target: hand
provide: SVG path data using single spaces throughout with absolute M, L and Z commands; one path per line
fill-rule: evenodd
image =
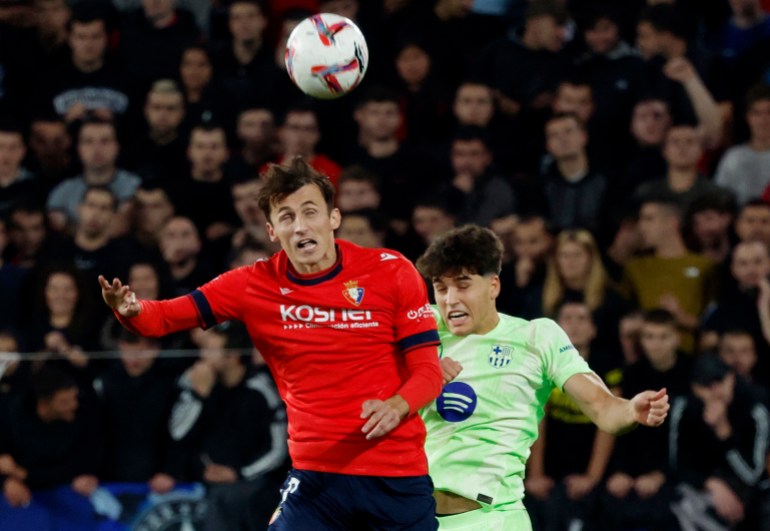
M 554 484 L 553 479 L 548 476 L 543 475 L 541 476 L 537 476 L 527 477 L 525 480 L 525 489 L 528 494 L 530 494 L 536 498 L 543 500 L 547 499 Z
M 647 474 L 642 475 L 636 478 L 635 486 L 634 487 L 639 497 L 643 499 L 649 498 L 657 494 L 662 486 L 665 482 L 665 475 L 659 471 L 654 471 Z
M 634 485 L 634 479 L 629 475 L 622 473 L 615 473 L 607 479 L 606 487 L 608 492 L 613 496 L 620 499 L 625 498 L 629 493 Z
M 568 499 L 577 500 L 581 499 L 585 496 L 594 488 L 597 483 L 597 480 L 590 476 L 583 474 L 580 475 L 574 474 L 566 477 L 564 480 L 567 490 Z
M 474 185 L 474 179 L 472 175 L 466 172 L 457 174 L 453 179 L 452 184 L 455 188 L 466 194 L 470 193 L 473 189 Z
M 30 504 L 32 497 L 31 492 L 25 484 L 16 478 L 10 477 L 5 480 L 3 487 L 3 493 L 9 505 L 14 508 L 25 507 Z
M 160 494 L 164 494 L 172 490 L 175 486 L 175 480 L 170 476 L 166 474 L 162 473 L 158 473 L 153 476 L 148 482 L 148 486 L 152 492 Z
M 727 404 L 720 400 L 710 400 L 704 403 L 703 418 L 704 422 L 713 430 L 720 440 L 725 440 L 731 435 L 732 430 L 727 413 Z
M 27 471 L 18 465 L 10 454 L 2 454 L 0 457 L 0 474 L 13 477 L 23 482 L 27 476 Z
M 211 463 L 206 465 L 203 476 L 206 481 L 210 483 L 235 483 L 238 479 L 236 471 L 229 467 L 213 463 Z
M 444 384 L 448 383 L 455 379 L 460 373 L 463 369 L 462 365 L 451 358 L 445 357 L 440 359 L 440 364 L 442 372 L 443 380 Z
M 87 109 L 84 103 L 80 102 L 76 102 L 69 107 L 66 112 L 64 118 L 67 123 L 70 124 L 75 121 L 83 118 L 87 114 Z
M 44 347 L 49 351 L 58 354 L 62 354 L 68 350 L 71 346 L 62 333 L 58 331 L 51 331 L 44 336 Z
M 535 263 L 531 258 L 525 257 L 516 259 L 515 267 L 516 285 L 519 287 L 523 287 L 528 284 L 535 269 Z
M 697 77 L 697 73 L 691 62 L 684 57 L 676 57 L 669 60 L 663 67 L 663 72 L 668 78 L 678 82 L 684 84 L 696 78 Z
M 141 304 L 136 300 L 136 295 L 126 284 L 124 287 L 119 279 L 115 278 L 111 284 L 101 274 L 98 278 L 102 289 L 102 295 L 105 302 L 109 307 L 118 312 L 121 316 L 129 318 L 137 316 L 141 311 Z
M 723 480 L 713 477 L 708 479 L 705 483 L 706 490 L 711 494 L 711 500 L 718 515 L 730 523 L 736 523 L 744 519 L 744 508 L 742 503 L 733 491 Z
M 366 439 L 370 440 L 384 435 L 396 428 L 399 424 L 409 413 L 409 407 L 406 401 L 400 395 L 395 395 L 386 401 L 378 400 L 367 400 L 362 405 L 362 411 L 360 417 L 368 420 L 362 428 L 362 432 L 366 434 Z
M 198 361 L 187 371 L 187 375 L 191 383 L 193 390 L 199 395 L 205 398 L 209 396 L 213 387 L 216 382 L 216 373 L 209 363 L 202 361 Z
M 84 496 L 90 496 L 93 492 L 98 487 L 99 483 L 98 479 L 92 475 L 80 475 L 72 480 L 71 487 L 74 491 Z
M 520 112 L 522 107 L 520 103 L 502 94 L 502 92 L 498 90 L 494 90 L 494 95 L 497 101 L 498 107 L 503 114 L 510 116 L 515 116 Z
M 666 419 L 670 407 L 668 397 L 665 387 L 657 392 L 653 391 L 645 391 L 638 394 L 631 399 L 634 420 L 638 423 L 645 426 L 654 427 L 660 426 Z

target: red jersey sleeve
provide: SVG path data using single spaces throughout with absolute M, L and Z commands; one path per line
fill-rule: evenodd
M 396 286 L 396 308 L 394 322 L 398 344 L 401 350 L 406 356 L 406 360 L 409 371 L 409 377 L 396 392 L 409 404 L 412 414 L 437 397 L 441 390 L 442 378 L 436 348 L 439 344 L 439 340 L 436 323 L 430 306 L 428 302 L 426 285 L 414 266 L 405 259 L 401 259 L 399 270 L 395 272 Z
M 399 263 L 399 269 L 394 272 L 395 284 L 395 305 L 394 326 L 399 347 L 405 354 L 413 349 L 428 346 L 439 346 L 439 340 L 436 322 L 428 301 L 427 290 L 425 283 L 415 267 L 405 258 L 400 258 Z
M 202 286 L 192 294 L 197 309 L 205 328 L 211 327 L 218 323 L 231 319 L 243 320 L 243 296 L 246 292 L 254 265 L 238 268 L 224 273 Z

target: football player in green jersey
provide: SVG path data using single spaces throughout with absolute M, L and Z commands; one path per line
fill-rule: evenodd
M 601 429 L 613 434 L 622 434 L 637 425 L 658 426 L 665 420 L 669 407 L 666 389 L 642 392 L 628 401 L 614 396 L 578 353 L 563 330 L 550 319 L 525 320 L 499 313 L 496 308 L 496 299 L 500 291 L 502 243 L 490 230 L 472 224 L 450 231 L 433 242 L 418 262 L 418 269 L 432 283 L 438 308 L 436 314 L 441 342 L 440 353 L 446 384 L 439 398 L 421 412 L 428 431 L 426 446 L 441 530 L 530 530 L 531 524 L 523 504 L 525 464 L 538 433 L 538 426 L 551 391 L 558 387 L 572 397 L 587 416 Z

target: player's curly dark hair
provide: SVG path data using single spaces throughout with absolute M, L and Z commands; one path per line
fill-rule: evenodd
M 272 207 L 304 186 L 310 184 L 316 185 L 320 190 L 330 213 L 334 206 L 334 188 L 328 177 L 314 170 L 301 156 L 293 158 L 287 165 L 269 164 L 268 168 L 262 176 L 264 183 L 258 194 L 258 205 L 269 221 Z
M 424 277 L 430 280 L 447 275 L 455 275 L 463 272 L 482 275 L 499 274 L 501 270 L 503 250 L 502 242 L 491 230 L 475 225 L 466 225 L 447 232 L 435 240 L 417 261 L 417 268 Z

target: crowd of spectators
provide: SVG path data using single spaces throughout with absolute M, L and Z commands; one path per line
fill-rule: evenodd
M 22 361 L 0 358 L 0 474 L 5 504 L 24 507 L 33 491 L 64 484 L 87 496 L 104 481 L 146 482 L 155 492 L 168 492 L 179 481 L 202 481 L 208 485 L 210 529 L 255 529 L 269 517 L 286 464 L 284 411 L 262 363 L 237 324 L 152 341 L 122 331 L 101 301 L 97 276 L 123 278 L 142 299 L 181 296 L 230 268 L 247 265 L 276 251 L 255 200 L 265 166 L 302 156 L 333 182 L 343 219 L 338 236 L 368 247 L 387 246 L 415 260 L 437 234 L 467 222 L 488 226 L 501 236 L 506 250 L 498 308 L 515 316 L 554 318 L 613 391 L 629 397 L 642 389 L 666 387 L 674 404 L 664 429 L 635 431 L 617 440 L 596 430 L 566 395 L 554 392 L 529 464 L 526 499 L 536 529 L 770 529 L 770 419 L 767 408 L 770 385 L 770 2 L 763 0 L 366 0 L 5 0 L 0 3 L 0 352 L 21 352 Z M 339 13 L 356 21 L 367 37 L 372 62 L 361 87 L 337 101 L 308 100 L 284 72 L 284 43 L 297 22 L 318 11 Z

